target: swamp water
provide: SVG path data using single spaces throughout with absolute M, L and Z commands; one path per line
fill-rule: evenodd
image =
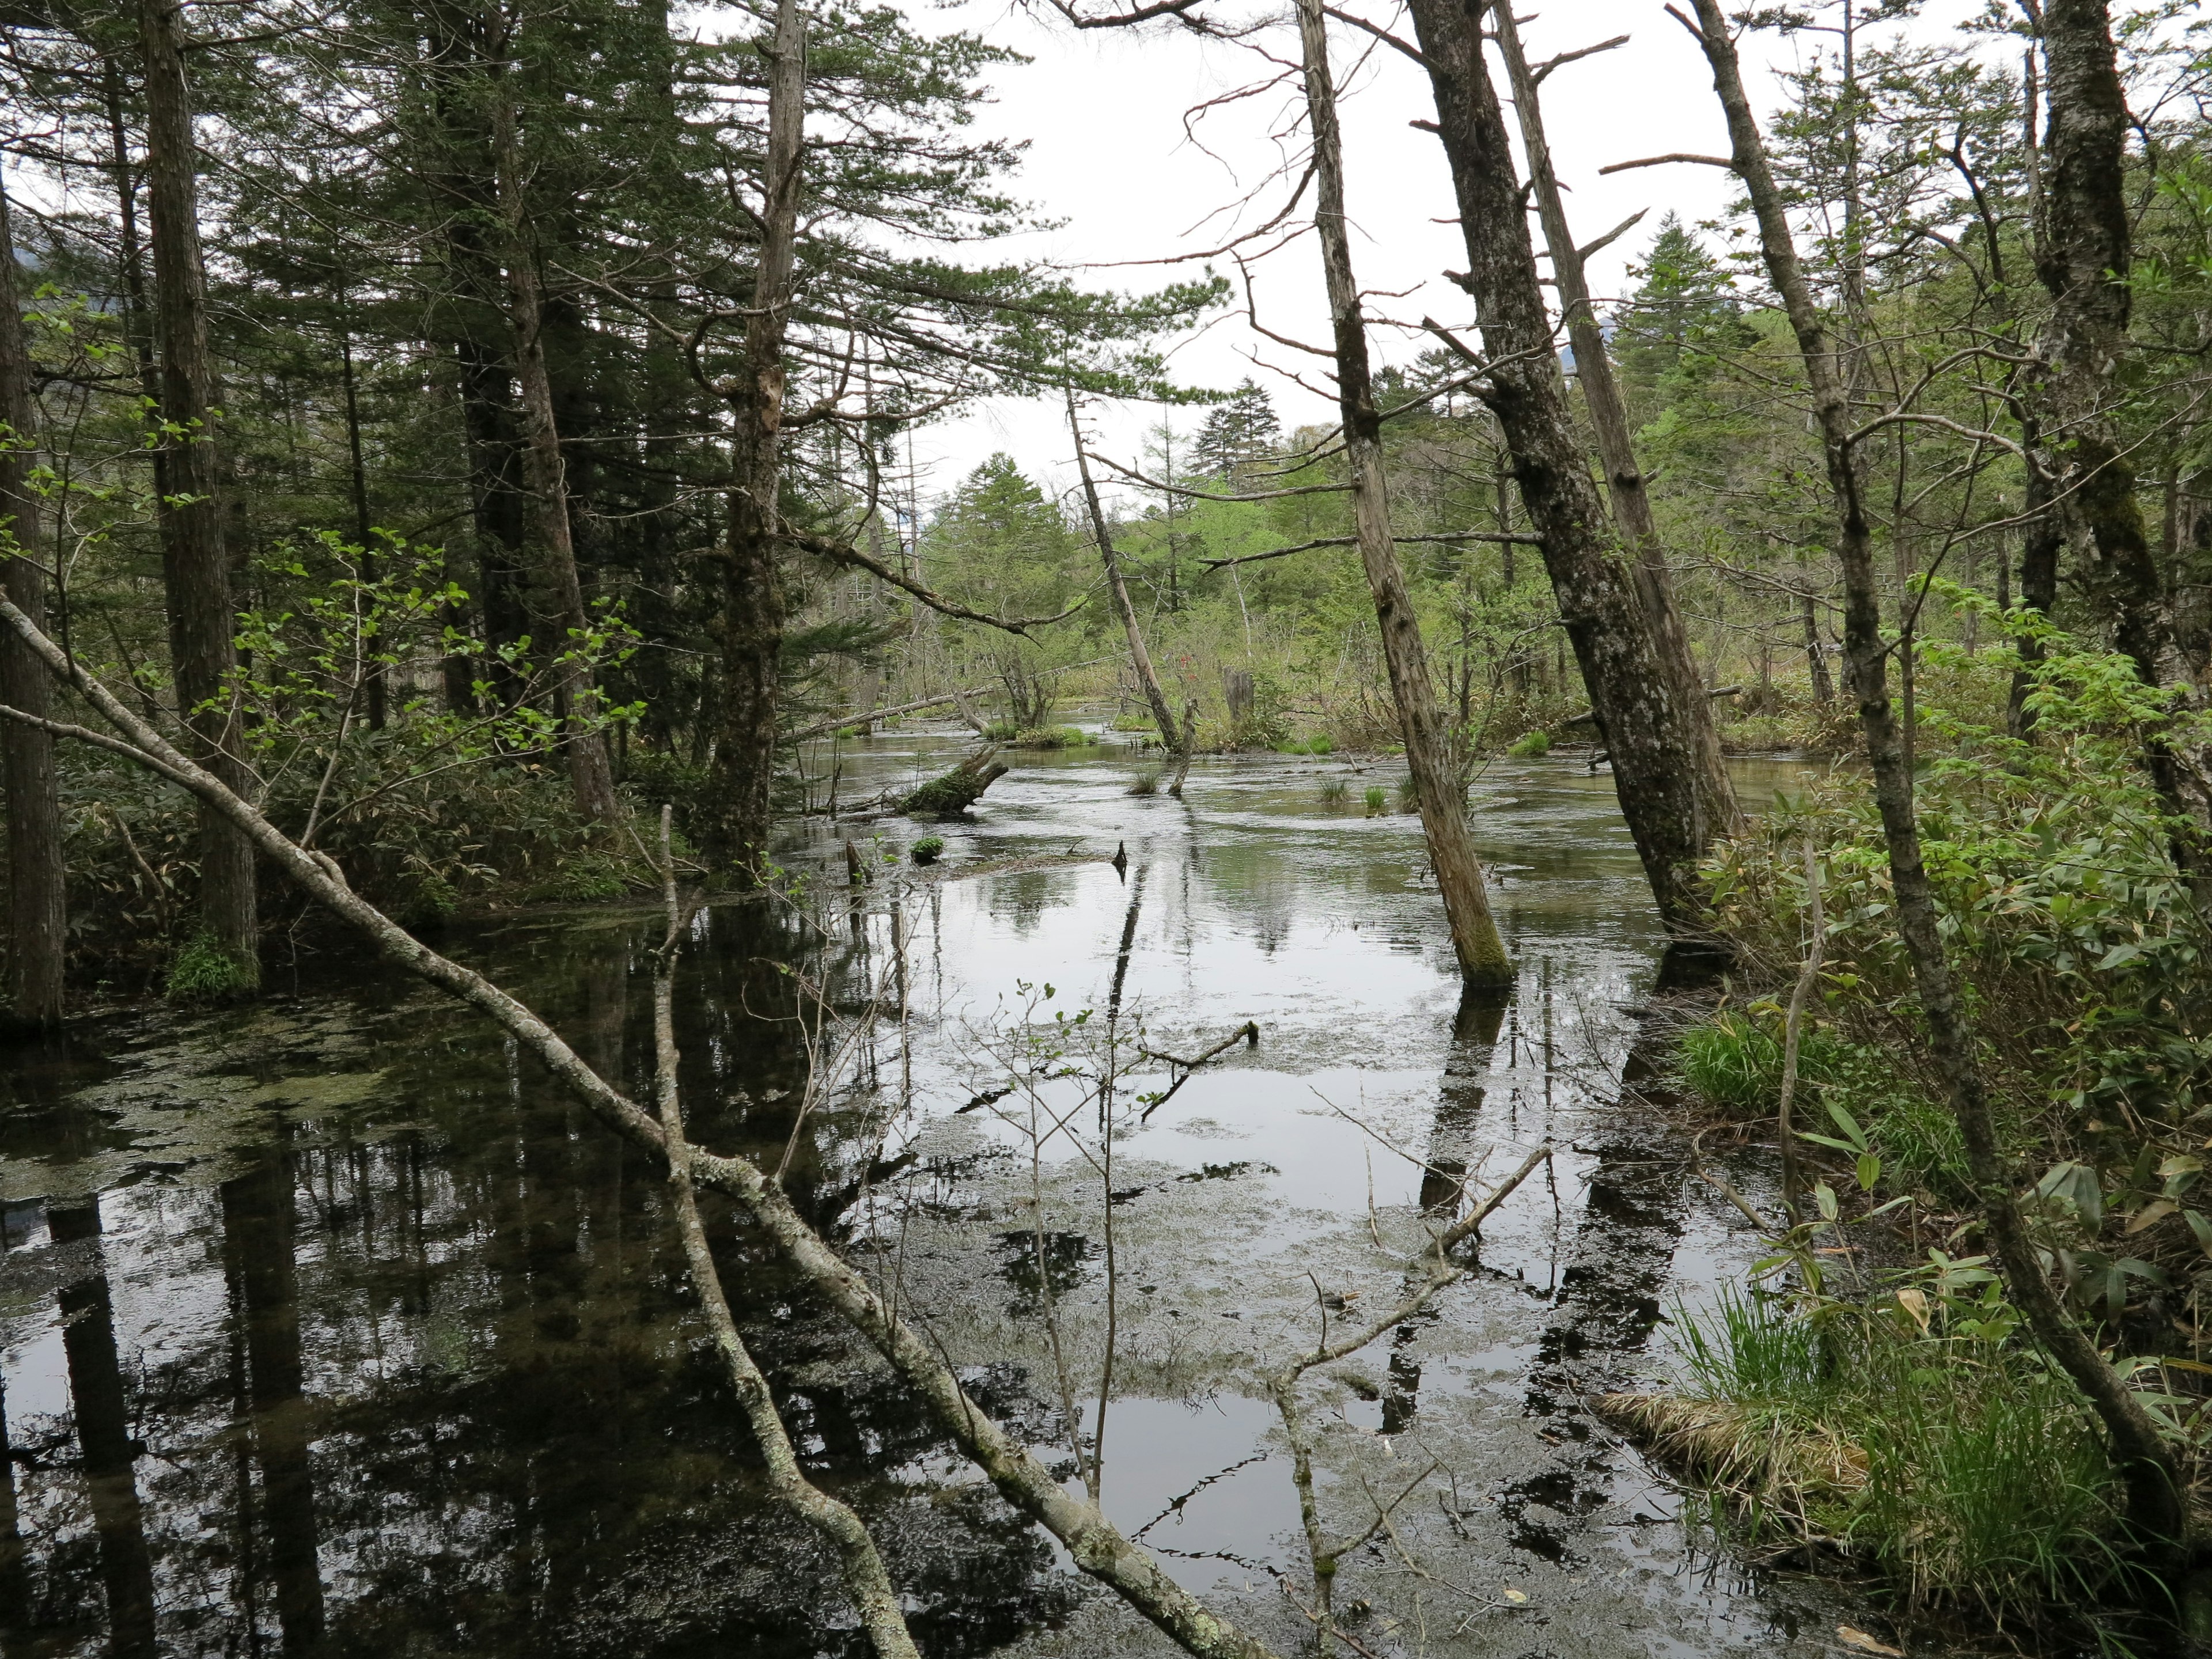
M 921 1321 L 979 1397 L 1076 1476 L 1063 1402 L 1093 1427 L 1109 1318 L 1115 1370 L 1101 1460 L 1104 1508 L 1188 1583 L 1288 1654 L 1310 1648 L 1310 1627 L 1273 1576 L 1310 1585 L 1283 1433 L 1261 1372 L 1395 1299 L 1426 1227 L 1547 1143 L 1557 1152 L 1485 1224 L 1477 1270 L 1396 1332 L 1304 1384 L 1322 1516 L 1337 1537 L 1389 1520 L 1345 1561 L 1336 1594 L 1351 1636 L 1373 1654 L 1635 1656 L 1834 1652 L 1838 1624 L 1886 1630 L 1879 1614 L 1813 1583 L 1755 1575 L 1580 1403 L 1662 1363 L 1666 1310 L 1742 1277 L 1758 1243 L 1686 1170 L 1677 1139 L 1620 1088 L 1661 942 L 1608 781 L 1564 759 L 1498 765 L 1478 786 L 1480 836 L 1520 987 L 1504 1006 L 1462 1004 L 1413 816 L 1365 816 L 1361 793 L 1395 771 L 1274 757 L 1200 764 L 1183 799 L 1129 797 L 1127 750 L 1016 758 L 969 823 L 928 828 L 888 817 L 853 831 L 874 856 L 941 834 L 939 871 L 888 865 L 860 915 L 843 911 L 842 849 L 802 843 L 823 930 L 763 902 L 714 904 L 695 921 L 677 1006 L 692 1137 L 783 1166 L 796 1201 Z M 556 1091 L 481 1018 L 389 972 L 322 957 L 257 1007 L 201 1016 L 140 1011 L 88 1022 L 66 1050 L 15 1054 L 0 1100 L 1 1655 L 860 1655 L 825 1551 L 761 1502 L 756 1456 L 704 1340 L 655 1171 Z M 799 1295 L 710 1200 L 726 1285 L 811 1473 L 871 1523 L 927 1654 L 1165 1654 L 1160 1639 L 1000 1503 L 844 1328 Z M 648 949 L 661 922 L 641 908 L 536 914 L 459 930 L 444 945 L 531 1001 L 592 1061 L 641 1092 L 650 1062 Z M 852 745 L 841 785 L 849 800 L 945 765 L 952 739 L 902 736 Z M 1085 1085 L 1040 1073 L 1097 1065 L 1109 1023 L 1120 1045 L 1109 1171 Z M 1194 1055 L 1250 1019 L 1261 1036 L 1188 1077 L 1136 1049 Z M 1755 797 L 1793 770 L 1752 764 L 1741 775 Z M 1086 1149 L 1031 1133 L 1060 1112 Z

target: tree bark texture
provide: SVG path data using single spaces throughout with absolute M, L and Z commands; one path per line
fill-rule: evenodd
M 1857 458 L 1852 453 L 1850 406 L 1837 356 L 1795 247 L 1783 200 L 1747 99 L 1721 0 L 1694 0 L 1704 47 L 1729 127 L 1735 169 L 1752 201 L 1769 276 L 1781 296 L 1807 371 L 1836 515 L 1836 549 L 1845 586 L 1844 656 L 1848 684 L 1858 709 L 1887 843 L 1898 927 L 1910 959 L 1935 1060 L 1960 1126 L 1990 1243 L 2013 1297 L 2039 1342 L 2081 1389 L 2100 1417 L 2127 1485 L 2129 1520 L 2143 1538 L 2178 1546 L 2187 1531 L 2184 1491 L 2172 1454 L 2148 1410 L 2116 1373 L 2053 1291 L 2017 1200 L 2019 1176 L 1998 1143 L 1970 1026 L 1959 1009 L 1940 934 L 1936 902 L 1923 863 L 1899 724 L 1887 692 L 1887 644 L 1881 637 L 1877 578 Z
M 2131 234 L 2124 176 L 2124 148 L 2130 125 L 2106 0 L 2050 0 L 2041 12 L 2049 118 L 2043 148 L 2036 266 L 2053 307 L 2037 352 L 2035 394 L 2042 405 L 2038 466 L 2060 497 L 2059 523 L 2078 529 L 2082 585 L 2112 630 L 2112 646 L 2132 660 L 2143 684 L 2158 685 L 2171 634 L 2166 592 L 2116 410 L 2130 310 Z M 2177 823 L 2194 826 L 2174 837 L 2175 860 L 2200 879 L 2209 873 L 2201 779 L 2185 777 L 2185 763 L 2162 732 L 2153 732 L 2145 745 L 2145 763 L 2163 804 Z M 2055 594 L 2057 526 L 2040 524 L 2031 530 L 2031 547 L 2047 538 Z
M 67 915 L 64 836 L 52 734 L 10 723 L 0 735 L 0 763 L 8 826 L 9 915 L 7 1017 L 20 1026 L 44 1030 L 58 1024 L 63 1013 Z M 36 623 L 46 626 L 46 586 L 38 501 L 28 478 L 36 461 L 37 428 L 27 339 L 21 321 L 16 260 L 4 190 L 0 190 L 0 419 L 9 429 L 0 443 L 0 513 L 14 556 L 0 556 L 0 588 Z M 51 683 L 43 665 L 13 633 L 0 640 L 0 700 L 43 717 L 52 713 Z
M 1364 314 L 1351 263 L 1343 188 L 1341 143 L 1321 0 L 1297 0 L 1305 95 L 1311 130 L 1317 194 L 1316 216 L 1331 314 L 1341 419 L 1351 478 L 1357 540 L 1369 584 L 1431 864 L 1442 894 L 1461 973 L 1468 983 L 1500 988 L 1511 985 L 1513 973 L 1489 908 L 1483 870 L 1468 827 L 1464 786 L 1437 704 L 1418 621 L 1393 542 L 1378 413 L 1371 386 Z
M 1487 358 L 1497 366 L 1480 393 L 1498 420 L 1512 457 L 1514 473 L 1609 754 L 1620 799 L 1664 923 L 1679 937 L 1704 932 L 1706 911 L 1696 872 L 1701 850 L 1717 828 L 1706 824 L 1698 728 L 1711 713 L 1686 708 L 1639 599 L 1635 562 L 1622 552 L 1590 477 L 1567 411 L 1520 188 L 1499 105 L 1480 47 L 1488 0 L 1413 0 L 1412 12 L 1436 100 L 1438 128 L 1452 176 Z
M 717 615 L 713 623 L 721 672 L 719 731 L 704 843 L 711 859 L 745 884 L 758 880 L 766 860 L 771 824 L 785 607 L 779 572 L 781 441 L 787 374 L 784 356 L 795 265 L 806 68 L 805 16 L 799 0 L 778 0 L 772 41 L 762 48 L 769 79 L 768 146 L 762 178 L 761 237 L 734 407 L 731 489 Z
M 945 1432 L 1015 1508 L 1053 1533 L 1081 1570 L 1113 1589 L 1195 1659 L 1274 1659 L 1268 1647 L 1206 1607 L 1091 1504 L 1072 1496 L 1057 1477 L 969 1395 L 931 1338 L 906 1322 L 807 1222 L 778 1182 L 744 1156 L 717 1156 L 694 1146 L 673 1151 L 689 1160 L 692 1182 L 732 1197 L 757 1225 L 761 1239 L 876 1349 Z M 432 951 L 356 893 L 329 855 L 304 849 L 270 823 L 253 805 L 187 756 L 75 664 L 13 605 L 0 599 L 0 623 L 32 647 L 51 673 L 80 694 L 121 738 L 71 726 L 67 734 L 120 754 L 184 788 L 234 824 L 314 902 L 364 937 L 387 961 L 484 1013 L 546 1067 L 552 1079 L 612 1130 L 664 1161 L 672 1150 L 653 1116 L 605 1079 L 531 1009 L 477 973 Z
M 1633 574 L 1656 657 L 1671 679 L 1677 706 L 1682 712 L 1686 744 L 1694 758 L 1698 855 L 1739 824 L 1741 817 L 1705 684 L 1677 605 L 1670 568 L 1656 524 L 1646 483 L 1634 453 L 1628 414 L 1589 292 L 1582 252 L 1575 241 L 1546 139 L 1537 79 L 1529 68 L 1510 6 L 1496 6 L 1489 14 L 1512 87 L 1514 106 L 1530 169 L 1530 181 L 1582 390 L 1607 483 L 1607 496 L 1621 535 L 1637 556 Z
M 184 56 L 184 26 L 179 0 L 141 0 L 139 15 L 146 108 L 147 179 L 160 353 L 161 499 L 157 508 L 174 680 L 179 707 L 200 756 L 228 787 L 245 793 L 251 774 L 238 750 L 243 714 L 235 676 L 235 621 L 220 505 L 205 279 L 197 217 L 197 160 Z M 241 987 L 258 983 L 256 874 L 252 847 L 223 816 L 203 807 L 200 829 L 200 922 L 214 943 L 231 959 Z
M 492 116 L 498 192 L 506 239 L 506 258 L 516 374 L 522 394 L 525 473 L 530 517 L 554 638 L 538 643 L 538 651 L 549 662 L 567 651 L 580 650 L 589 625 L 574 548 L 559 428 L 544 343 L 545 307 L 537 265 L 515 107 L 504 68 L 495 64 Z M 619 813 L 605 732 L 595 724 L 599 696 L 587 665 L 575 661 L 554 669 L 555 696 L 566 727 L 565 746 L 577 811 L 590 821 L 611 824 Z
M 1163 738 L 1181 763 L 1170 793 L 1179 798 L 1195 737 L 1194 716 L 1178 725 L 1152 659 L 1125 582 L 1081 434 L 1073 388 L 1066 392 L 1067 412 L 1086 507 L 1115 612 L 1123 627 L 1132 663 Z

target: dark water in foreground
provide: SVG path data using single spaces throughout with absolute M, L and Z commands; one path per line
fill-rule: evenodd
M 1023 758 L 969 824 L 945 826 L 947 875 L 811 933 L 789 913 L 731 903 L 698 921 L 678 1006 L 693 1137 L 779 1164 L 804 1208 L 888 1282 L 994 1410 L 1065 1447 L 1048 1312 L 1087 1423 L 1104 1347 L 1106 1218 L 1114 1226 L 1115 1368 L 1102 1477 L 1108 1512 L 1285 1654 L 1307 1640 L 1273 1570 L 1307 1582 L 1285 1452 L 1258 1372 L 1314 1337 L 1320 1290 L 1347 1316 L 1386 1304 L 1427 1214 L 1549 1141 L 1559 1156 L 1486 1225 L 1479 1273 L 1311 1389 L 1324 1511 L 1350 1534 L 1428 1471 L 1339 1580 L 1358 1640 L 1376 1654 L 1771 1655 L 1832 1651 L 1838 1622 L 1885 1631 L 1878 1613 L 1748 1571 L 1578 1401 L 1664 1361 L 1663 1315 L 1744 1272 L 1755 1244 L 1686 1173 L 1668 1133 L 1619 1091 L 1659 943 L 1609 782 L 1563 760 L 1499 766 L 1483 781 L 1480 836 L 1522 983 L 1504 1010 L 1462 1006 L 1413 817 L 1363 816 L 1360 793 L 1397 775 L 1279 757 L 1199 767 L 1185 801 L 1128 798 L 1126 751 Z M 756 1456 L 706 1352 L 653 1170 L 568 1103 L 481 1020 L 385 973 L 321 958 L 261 1006 L 212 1016 L 130 1013 L 91 1023 L 66 1054 L 15 1057 L 2 1104 L 0 1659 L 37 1654 L 857 1655 L 823 1553 L 760 1504 Z M 728 1287 L 811 1471 L 870 1521 L 928 1654 L 1166 1651 L 983 1488 L 854 1342 L 712 1211 Z M 646 961 L 659 923 L 642 911 L 541 914 L 458 933 L 448 946 L 523 994 L 597 1064 L 642 1087 L 650 1050 Z M 1167 1086 L 1157 1062 L 1130 1079 L 1109 1180 L 1060 1141 L 1033 1158 L 1022 1095 L 957 1109 L 1036 1057 L 1019 1009 L 1102 1012 L 1070 1044 L 1094 1042 L 1123 959 L 1120 1031 L 1187 1054 L 1255 1018 L 1262 1042 L 1197 1074 L 1141 1122 L 1134 1097 Z M 848 795 L 908 776 L 943 739 L 879 739 L 847 775 Z M 1131 860 L 960 878 L 975 860 L 1114 849 Z M 849 1023 L 823 1023 L 784 963 L 799 962 Z M 860 830 L 896 851 L 927 830 L 890 819 Z M 809 1093 L 809 1044 L 836 1080 Z M 1754 794 L 1790 769 L 1747 766 Z

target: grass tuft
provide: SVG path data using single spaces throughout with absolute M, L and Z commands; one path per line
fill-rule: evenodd
M 211 932 L 199 928 L 189 936 L 170 961 L 166 986 L 167 995 L 174 1001 L 198 1004 L 216 1004 L 249 995 L 259 988 L 260 976 L 258 962 L 234 956 Z
M 1883 1310 L 1827 1303 L 1811 1307 L 1777 1296 L 1727 1290 L 1712 1310 L 1675 1318 L 1678 1378 L 1668 1393 L 1606 1395 L 1601 1412 L 1725 1499 L 1753 1530 L 1836 1548 L 1883 1570 L 1916 1605 L 1972 1605 L 1996 1620 L 2034 1616 L 2051 1604 L 2094 1600 L 2119 1572 L 2115 1478 L 2078 1394 L 2027 1347 L 1918 1332 Z
M 1515 758 L 1532 758 L 1546 757 L 1548 753 L 1552 743 L 1547 732 L 1535 729 L 1526 733 L 1513 743 L 1507 750 L 1509 756 Z
M 1131 797 L 1152 797 L 1157 795 L 1160 787 L 1160 774 L 1155 770 L 1138 774 L 1127 787 L 1125 793 Z

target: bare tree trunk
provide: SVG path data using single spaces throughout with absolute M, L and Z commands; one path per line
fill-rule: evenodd
M 9 945 L 7 1017 L 19 1026 L 41 1030 L 59 1024 L 63 1012 L 67 914 L 63 826 L 51 734 L 12 722 L 0 736 L 0 771 L 4 771 L 9 901 Z M 36 458 L 36 414 L 31 394 L 31 367 L 16 280 L 17 267 L 4 189 L 0 189 L 0 419 L 9 430 L 0 435 L 0 517 L 8 542 L 0 542 L 0 587 L 36 624 L 46 626 L 46 587 L 38 500 L 28 482 Z M 43 664 L 13 633 L 0 640 L 0 700 L 42 717 L 51 714 L 51 685 Z
M 1179 799 L 1194 741 L 1194 717 L 1179 726 L 1156 672 L 1126 586 L 1081 434 L 1073 388 L 1066 389 L 1066 408 L 1085 500 L 1115 611 L 1123 626 L 1132 662 L 1162 737 L 1179 762 L 1170 793 Z
M 1678 936 L 1702 934 L 1707 913 L 1696 869 L 1705 845 L 1722 827 L 1706 823 L 1699 731 L 1710 711 L 1691 712 L 1663 659 L 1638 593 L 1636 562 L 1623 554 L 1591 479 L 1565 405 L 1525 211 L 1499 105 L 1480 47 L 1488 0 L 1413 0 L 1411 8 L 1437 107 L 1438 131 L 1449 164 L 1488 361 L 1498 365 L 1480 394 L 1497 416 L 1511 453 L 1516 477 L 1613 765 L 1618 795 L 1664 922 Z
M 2144 684 L 2158 685 L 2172 632 L 2166 587 L 2136 488 L 2136 471 L 2116 413 L 2131 307 L 2131 225 L 2124 187 L 2124 149 L 2130 123 L 2105 0 L 2048 0 L 2040 16 L 2047 74 L 2048 125 L 2042 161 L 2037 274 L 2053 301 L 2034 370 L 2045 410 L 2037 467 L 2060 495 L 2060 521 L 2078 527 L 2085 558 L 2081 583 L 2110 622 L 2114 647 L 2131 659 Z M 2145 743 L 2145 765 L 2169 814 L 2194 830 L 2176 835 L 2172 847 L 2177 863 L 2200 879 L 2209 872 L 2200 781 L 2185 778 L 2183 760 L 2161 731 Z M 2038 524 L 2030 533 L 2055 540 L 2053 528 Z
M 1712 709 L 1675 599 L 1672 574 L 1656 525 L 1649 494 L 1633 450 L 1628 416 L 1588 289 L 1583 252 L 1574 240 L 1551 159 L 1542 120 L 1537 78 L 1527 63 L 1510 7 L 1500 5 L 1491 10 L 1494 32 L 1510 76 L 1534 193 L 1573 352 L 1575 367 L 1607 477 L 1610 505 L 1624 540 L 1635 550 L 1637 592 L 1650 630 L 1655 656 L 1673 680 L 1686 746 L 1694 758 L 1699 857 L 1715 838 L 1735 829 L 1741 818 L 1724 762 Z
M 713 625 L 721 667 L 720 723 L 705 843 L 710 858 L 746 884 L 757 880 L 767 854 L 772 817 L 784 610 L 778 563 L 780 453 L 786 374 L 783 356 L 792 300 L 800 193 L 806 62 L 805 19 L 799 0 L 778 0 L 772 44 L 762 46 L 769 83 L 769 135 L 759 215 L 761 240 L 738 380 L 727 530 L 718 614 Z
M 238 750 L 243 714 L 235 679 L 234 618 L 220 507 L 204 273 L 197 219 L 197 161 L 183 52 L 184 30 L 179 0 L 141 0 L 139 17 L 145 82 L 149 200 L 161 362 L 161 485 L 157 508 L 177 700 L 199 755 L 228 787 L 246 794 L 251 774 Z M 245 991 L 259 984 L 255 870 L 253 847 L 221 814 L 203 807 L 200 825 L 200 920 L 211 944 L 230 959 L 234 988 Z
M 1311 127 L 1317 191 L 1316 216 L 1333 323 L 1340 412 L 1351 479 L 1358 543 L 1376 607 L 1377 623 L 1431 863 L 1442 894 L 1461 972 L 1469 984 L 1510 987 L 1514 976 L 1489 908 L 1483 870 L 1468 828 L 1465 787 L 1438 709 L 1417 617 L 1397 560 L 1392 535 L 1378 412 L 1371 387 L 1364 315 L 1351 264 L 1344 198 L 1341 143 L 1321 0 L 1298 0 L 1305 95 Z
M 578 649 L 589 624 L 575 556 L 557 421 L 544 345 L 544 301 L 537 267 L 514 107 L 502 64 L 491 65 L 493 139 L 514 341 L 514 360 L 524 411 L 524 457 L 529 510 L 559 637 L 541 647 L 550 654 Z M 555 672 L 556 698 L 567 728 L 566 744 L 573 792 L 579 812 L 593 822 L 612 823 L 618 812 L 605 733 L 594 725 L 599 699 L 589 668 L 578 661 Z
M 2129 1522 L 2155 1547 L 2179 1548 L 2188 1529 L 2185 1502 L 2174 1456 L 2150 1414 L 2054 1292 L 2017 1201 L 2018 1175 L 1997 1140 L 1970 1027 L 1959 1010 L 1940 933 L 1936 898 L 1923 865 L 1899 721 L 1890 702 L 1871 538 L 1851 437 L 1851 412 L 1833 348 L 1795 248 L 1785 209 L 1745 92 L 1721 0 L 1694 0 L 1703 46 L 1729 127 L 1735 172 L 1745 185 L 1759 223 L 1764 260 L 1797 338 L 1810 386 L 1837 517 L 1837 550 L 1845 584 L 1845 662 L 1850 688 L 1857 703 L 1886 838 L 1899 929 L 1910 958 L 1934 1056 L 1959 1123 L 1990 1242 L 2012 1297 L 2039 1343 L 2082 1391 L 2103 1423 L 2126 1484 Z

